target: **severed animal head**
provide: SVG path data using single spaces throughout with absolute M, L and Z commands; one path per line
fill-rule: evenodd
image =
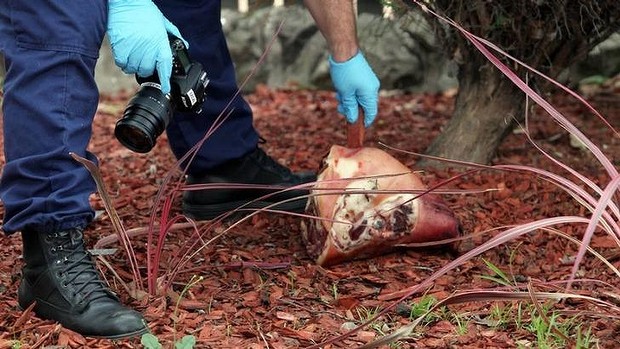
M 317 218 L 308 219 L 302 225 L 302 234 L 309 253 L 319 265 L 328 266 L 352 259 L 375 256 L 389 252 L 396 246 L 403 244 L 437 241 L 456 237 L 460 235 L 459 223 L 454 214 L 440 197 L 435 194 L 425 193 L 427 189 L 418 175 L 393 157 L 380 149 L 368 147 L 352 149 L 334 145 L 325 159 L 307 207 L 307 212 Z

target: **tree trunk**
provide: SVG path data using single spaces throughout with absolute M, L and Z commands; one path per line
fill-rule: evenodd
M 476 58 L 479 62 L 468 62 L 460 66 L 459 75 L 459 92 L 456 99 L 454 114 L 439 136 L 435 138 L 425 153 L 429 155 L 450 159 L 473 162 L 481 164 L 489 164 L 495 155 L 496 150 L 503 139 L 513 128 L 517 121 L 523 120 L 523 93 L 498 70 L 490 62 L 482 62 L 483 58 Z M 417 163 L 421 167 L 454 167 L 455 165 L 441 161 L 430 160 L 426 158 Z
M 494 1 L 434 0 L 425 2 L 437 12 L 459 23 L 469 31 L 488 40 L 505 49 L 508 53 L 553 78 L 571 64 L 582 58 L 596 45 L 620 28 L 620 0 L 579 0 L 517 1 L 501 0 Z M 453 116 L 443 131 L 431 144 L 425 153 L 438 157 L 487 164 L 491 162 L 501 141 L 513 128 L 515 121 L 523 121 L 524 101 L 523 93 L 489 62 L 458 31 L 430 16 L 446 53 L 460 64 L 459 75 L 459 91 Z M 452 166 L 446 162 L 424 159 L 417 164 L 423 167 L 436 166 L 441 167 Z M 541 88 L 547 87 L 546 82 L 533 78 L 530 82 Z M 526 69 L 519 69 L 517 74 L 523 73 Z M 508 63 L 510 67 L 519 68 L 513 64 Z

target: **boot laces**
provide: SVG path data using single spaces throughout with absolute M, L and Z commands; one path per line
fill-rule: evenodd
M 91 301 L 100 298 L 109 297 L 109 292 L 105 283 L 101 280 L 97 271 L 96 266 L 90 254 L 85 250 L 82 238 L 82 232 L 78 228 L 57 233 L 51 235 L 51 239 L 57 244 L 52 248 L 52 252 L 56 252 L 59 257 L 54 263 L 61 264 L 62 268 L 58 271 L 59 276 L 66 276 L 61 285 L 63 288 L 71 285 L 76 287 L 72 292 L 74 296 L 82 296 L 81 302 L 87 299 Z

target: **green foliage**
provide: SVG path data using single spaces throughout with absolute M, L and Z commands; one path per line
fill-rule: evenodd
M 545 304 L 539 307 L 527 302 L 500 302 L 492 305 L 485 320 L 487 327 L 505 330 L 525 331 L 531 334 L 535 339 L 534 347 L 545 349 L 565 348 L 570 345 L 574 344 L 574 348 L 591 348 L 595 342 L 592 336 L 590 328 L 584 330 L 581 326 L 582 321 L 579 317 L 567 318 L 557 311 L 553 311 L 553 304 Z M 514 287 L 516 283 L 513 277 L 488 260 L 482 259 L 487 268 L 491 271 L 492 275 L 482 275 L 481 278 L 492 281 L 502 286 Z M 463 316 L 454 313 L 453 322 L 458 326 L 457 330 L 459 334 L 463 334 Z M 510 257 L 511 263 L 514 257 L 514 250 Z M 567 343 L 568 338 L 574 343 Z M 532 343 L 526 342 L 528 348 Z
M 601 75 L 593 75 L 580 80 L 579 83 L 581 85 L 601 85 L 610 79 L 608 77 Z
M 175 349 L 193 349 L 196 343 L 196 338 L 192 335 L 186 335 L 179 341 L 175 343 Z
M 456 324 L 457 328 L 456 327 L 457 334 L 462 335 L 468 334 L 467 333 L 468 329 L 469 319 L 465 316 L 463 316 L 457 313 L 453 313 L 453 319 Z
M 530 323 L 527 327 L 529 331 L 533 333 L 536 337 L 537 343 L 537 347 L 542 349 L 551 348 L 564 347 L 562 338 L 553 330 L 557 325 L 557 313 L 553 313 L 548 317 L 548 321 L 542 316 L 537 314 L 533 315 Z
M 370 320 L 376 317 L 380 313 L 380 308 L 376 307 L 377 308 L 368 308 L 363 306 L 359 306 L 361 307 L 356 308 L 357 315 L 360 322 L 365 322 Z M 370 329 L 371 328 L 376 332 L 382 336 L 389 332 L 389 325 L 385 322 L 379 319 L 375 319 L 370 325 Z
M 411 305 L 410 316 L 411 319 L 415 319 L 425 314 L 437 303 L 437 299 L 432 296 L 425 295 L 417 302 Z M 432 321 L 429 319 L 430 313 L 426 321 Z
M 482 275 L 481 278 L 497 283 L 504 286 L 513 286 L 513 282 L 511 278 L 504 272 L 498 267 L 491 262 L 483 258 L 482 259 L 489 270 L 491 270 L 495 275 Z
M 163 347 L 156 336 L 151 333 L 145 333 L 141 338 L 141 343 L 145 349 L 162 349 Z M 186 335 L 174 344 L 174 349 L 193 349 L 196 343 L 196 338 L 192 335 Z
M 187 291 L 200 282 L 205 278 L 202 276 L 192 275 L 192 276 L 189 282 L 185 285 L 180 294 L 175 305 L 174 314 L 175 318 L 177 317 L 176 316 L 181 299 L 182 299 Z
M 499 304 L 495 304 L 491 307 L 491 311 L 488 319 L 488 323 L 494 327 L 505 329 L 512 323 L 513 312 L 511 307 Z
M 150 333 L 145 333 L 141 338 L 141 343 L 145 349 L 161 349 L 162 346 L 158 339 L 154 334 Z M 192 335 L 186 335 L 177 341 L 175 336 L 174 349 L 193 349 L 196 343 L 196 338 Z M 173 318 L 177 318 L 176 314 L 181 300 L 187 291 L 192 287 L 203 280 L 202 276 L 193 275 L 188 283 L 184 287 L 181 292 L 175 306 Z M 175 326 L 176 328 L 176 321 Z
M 159 341 L 157 337 L 151 333 L 147 333 L 141 336 L 141 343 L 145 349 L 159 349 L 163 348 Z
M 591 332 L 591 328 L 589 328 L 584 332 L 581 327 L 581 325 L 579 325 L 576 329 L 577 334 L 576 339 L 576 349 L 587 348 L 589 348 L 594 347 L 594 343 Z
M 580 323 L 580 319 L 574 318 L 562 321 L 559 313 L 555 312 L 548 313 L 544 316 L 534 311 L 530 323 L 526 328 L 536 336 L 536 348 L 545 349 L 566 348 L 569 344 L 566 339 L 573 337 L 575 341 L 574 348 L 579 349 L 590 348 L 595 344 L 591 335 L 591 329 L 589 328 L 584 332 L 580 324 L 575 326 L 575 323 Z
M 516 314 L 514 315 L 514 319 L 515 325 L 517 329 L 521 329 L 524 325 L 525 321 L 524 316 L 524 310 L 523 308 L 524 306 L 522 302 L 519 302 L 516 307 Z
M 339 298 L 338 283 L 337 281 L 336 281 L 332 283 L 331 290 L 333 299 L 336 300 Z
M 373 330 L 380 336 L 384 336 L 392 331 L 392 323 L 391 319 L 387 318 L 387 321 L 384 321 L 385 317 L 376 317 L 382 310 L 378 307 L 372 308 L 368 308 L 364 306 L 361 306 L 356 308 L 357 317 L 360 323 L 366 322 L 372 319 L 376 319 L 368 326 Z M 405 347 L 405 343 L 398 341 L 394 341 L 389 343 L 388 347 L 391 349 L 399 349 Z

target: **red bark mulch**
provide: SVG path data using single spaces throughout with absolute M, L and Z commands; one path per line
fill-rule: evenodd
M 469 236 L 454 249 L 442 248 L 408 249 L 372 259 L 355 261 L 327 269 L 316 266 L 306 253 L 300 235 L 300 217 L 261 213 L 238 225 L 200 250 L 175 278 L 172 294 L 133 298 L 104 263 L 98 263 L 107 279 L 125 302 L 144 313 L 154 334 L 166 348 L 185 335 L 194 335 L 198 348 L 302 348 L 333 338 L 395 301 L 390 294 L 416 285 L 461 254 L 485 242 L 500 231 L 487 230 L 554 216 L 588 214 L 584 208 L 560 189 L 530 174 L 483 170 L 450 183 L 447 187 L 468 190 L 489 189 L 482 193 L 445 195 L 445 199 L 461 220 L 464 233 Z M 267 142 L 262 146 L 284 164 L 299 170 L 316 170 L 331 144 L 346 144 L 342 117 L 338 117 L 332 92 L 275 91 L 262 87 L 248 97 L 256 113 L 256 126 Z M 91 150 L 99 156 L 101 172 L 114 205 L 127 229 L 149 226 L 151 205 L 167 173 L 176 167 L 163 135 L 150 154 L 134 154 L 114 140 L 113 127 L 128 97 L 103 98 L 95 121 Z M 541 291 L 554 290 L 551 283 L 568 279 L 577 245 L 555 234 L 539 230 L 481 254 L 436 280 L 424 293 L 440 301 L 455 292 L 502 286 L 484 276 L 497 276 L 484 262 L 498 266 L 514 283 Z M 502 302 L 469 302 L 438 311 L 409 336 L 393 344 L 390 348 L 499 348 L 540 347 L 535 331 L 526 327 L 536 315 L 531 302 Z M 141 348 L 140 339 L 114 341 L 86 338 L 17 308 L 16 293 L 22 265 L 20 236 L 0 238 L 0 308 L 4 310 L 0 325 L 0 349 L 19 343 L 22 348 Z M 382 96 L 378 121 L 367 133 L 367 145 L 376 146 L 378 141 L 406 151 L 423 152 L 447 121 L 452 111 L 453 94 L 394 94 Z M 583 334 L 589 329 L 591 342 L 601 348 L 616 348 L 620 334 L 620 278 L 589 253 L 579 269 L 578 277 L 597 281 L 577 282 L 574 292 L 600 298 L 617 308 L 597 308 L 585 301 L 551 302 L 540 298 L 548 317 L 556 313 L 560 324 L 580 324 Z M 547 115 L 536 108 L 531 118 L 531 135 L 549 153 L 600 184 L 609 182 L 608 176 L 592 156 L 570 142 L 569 136 Z M 620 170 L 620 140 L 582 105 L 560 93 L 550 96 L 553 104 L 603 150 Z M 322 346 L 326 348 L 357 347 L 412 322 L 411 308 L 425 296 L 419 293 L 400 302 L 384 316 L 343 341 Z M 519 133 L 515 131 L 503 143 L 493 163 L 530 165 L 562 173 Z M 588 98 L 613 126 L 620 129 L 620 80 L 614 80 Z M 190 228 L 170 232 L 162 253 L 160 271 L 165 271 L 187 250 L 182 247 L 187 241 L 197 241 Z M 606 234 L 598 232 L 590 245 L 620 269 L 620 246 Z M 115 232 L 108 214 L 101 215 L 87 235 L 89 245 Z M 132 275 L 122 248 L 105 258 L 127 285 Z M 426 169 L 423 179 L 429 186 L 451 177 L 458 171 Z M 145 235 L 133 238 L 142 275 L 146 273 Z M 569 347 L 575 344 L 577 330 L 574 325 L 566 331 L 571 340 L 562 344 L 550 342 L 551 347 Z M 411 168 L 416 168 L 416 156 L 389 151 Z M 579 239 L 585 226 L 561 226 L 562 232 Z M 221 228 L 206 229 L 202 222 L 205 241 L 221 232 Z M 104 209 L 99 196 L 93 196 L 93 204 L 99 211 Z M 193 274 L 204 278 L 186 288 Z M 177 194 L 171 214 L 180 214 Z M 173 299 L 185 289 L 179 304 Z M 498 311 L 505 311 L 505 318 L 498 317 Z M 107 247 L 120 247 L 116 242 Z

